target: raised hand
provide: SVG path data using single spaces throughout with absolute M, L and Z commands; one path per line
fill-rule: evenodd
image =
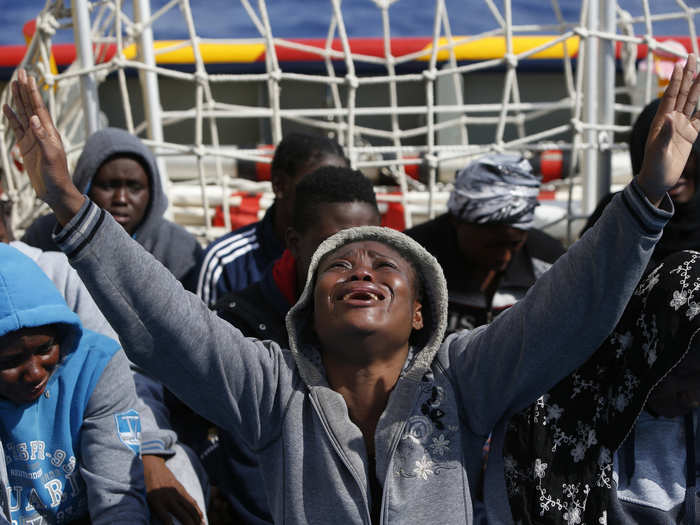
M 37 196 L 49 204 L 54 211 L 59 222 L 64 225 L 77 213 L 85 199 L 74 185 L 71 179 L 67 164 L 65 151 L 61 139 L 43 102 L 34 78 L 27 75 L 26 71 L 19 69 L 18 79 L 12 83 L 12 93 L 15 112 L 6 103 L 2 108 L 17 139 L 24 165 Z
M 695 78 L 697 60 L 695 54 L 690 54 L 684 68 L 676 64 L 669 84 L 663 96 L 657 112 L 652 122 L 646 144 L 643 164 L 637 180 L 649 200 L 656 205 L 660 203 L 665 193 L 676 184 L 682 173 L 700 128 L 700 113 L 693 116 L 700 93 L 700 77 Z

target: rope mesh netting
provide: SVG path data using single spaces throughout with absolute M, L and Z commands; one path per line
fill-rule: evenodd
M 552 189 L 571 192 L 580 186 L 586 151 L 600 152 L 621 149 L 630 121 L 647 101 L 658 95 L 659 79 L 653 74 L 660 62 L 685 57 L 688 48 L 698 53 L 695 22 L 700 10 L 677 0 L 674 11 L 654 12 L 653 1 L 628 1 L 625 10 L 615 3 L 584 0 L 575 20 L 564 19 L 558 0 L 551 0 L 552 25 L 520 24 L 514 17 L 510 0 L 485 0 L 477 15 L 492 22 L 491 30 L 460 37 L 460 28 L 453 25 L 445 0 L 434 0 L 432 31 L 423 41 L 393 38 L 390 15 L 401 17 L 400 0 L 371 0 L 383 32 L 376 39 L 358 39 L 345 29 L 349 1 L 331 0 L 326 38 L 314 40 L 277 37 L 264 0 L 239 2 L 260 36 L 253 40 L 201 39 L 188 0 L 172 0 L 145 17 L 132 14 L 148 0 L 135 0 L 131 10 L 120 0 L 87 1 L 94 65 L 83 67 L 77 62 L 58 72 L 51 46 L 57 32 L 74 30 L 71 10 L 61 1 L 49 1 L 36 18 L 36 28 L 21 65 L 37 77 L 74 165 L 87 133 L 85 114 L 85 78 L 99 85 L 100 125 L 119 125 L 141 136 L 162 160 L 174 220 L 211 239 L 231 226 L 229 213 L 223 213 L 223 226 L 211 228 L 215 208 L 239 205 L 235 190 L 262 192 L 261 212 L 272 202 L 269 183 L 239 177 L 241 162 L 269 163 L 271 149 L 237 143 L 230 125 L 256 130 L 257 143 L 276 144 L 290 127 L 318 130 L 339 140 L 354 166 L 399 188 L 380 196 L 380 202 L 401 202 L 406 226 L 417 216 L 433 216 L 444 209 L 452 176 L 471 159 L 490 151 L 520 151 L 530 156 L 549 150 L 562 151 L 570 160 Z M 4 191 L 15 203 L 13 220 L 20 230 L 46 209 L 36 200 L 21 165 L 11 132 L 3 119 L 0 129 Z M 585 112 L 587 67 L 583 67 L 591 38 L 603 50 L 606 44 L 617 54 L 618 74 L 606 79 L 598 56 L 594 64 L 601 81 L 614 83 L 614 110 L 612 118 Z M 213 47 L 230 44 L 259 57 L 222 72 L 208 56 Z M 182 22 L 182 41 L 156 42 L 153 55 L 143 48 L 151 45 L 152 33 L 174 11 Z M 614 10 L 614 28 L 592 27 L 590 11 L 611 3 Z M 657 23 L 674 19 L 688 31 L 674 37 L 676 43 L 653 33 Z M 173 66 L 170 57 L 184 52 L 190 57 L 187 66 Z M 112 84 L 112 99 L 102 100 L 106 84 Z M 10 89 L 2 92 L 2 102 L 10 102 Z M 165 86 L 180 85 L 176 95 Z M 299 62 L 315 63 L 315 67 L 299 67 Z M 568 217 L 575 215 L 569 200 Z M 303 57 L 292 64 L 288 56 Z

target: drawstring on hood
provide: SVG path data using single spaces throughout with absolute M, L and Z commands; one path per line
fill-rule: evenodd
M 406 371 L 406 375 L 417 381 L 421 379 L 430 366 L 443 340 L 447 324 L 447 288 L 443 272 L 436 259 L 415 241 L 402 233 L 389 228 L 370 226 L 365 226 L 343 230 L 328 238 L 318 247 L 311 260 L 304 289 L 298 301 L 289 311 L 286 318 L 286 324 L 289 335 L 289 346 L 294 356 L 301 375 L 308 386 L 323 384 L 325 375 L 320 360 L 310 356 L 305 347 L 305 342 L 300 340 L 305 329 L 310 325 L 313 308 L 313 297 L 318 267 L 322 259 L 330 253 L 347 244 L 363 241 L 376 241 L 393 248 L 413 266 L 422 287 L 423 297 L 424 326 L 421 331 L 425 336 L 420 338 L 422 349 L 417 349 L 413 362 Z

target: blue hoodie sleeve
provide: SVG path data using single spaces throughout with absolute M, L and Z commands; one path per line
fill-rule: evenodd
M 148 524 L 148 518 L 143 467 L 140 455 L 140 418 L 137 410 L 138 402 L 131 378 L 128 361 L 122 351 L 117 351 L 109 361 L 91 395 L 83 419 L 80 447 L 80 472 L 86 484 L 90 517 L 94 525 L 118 523 Z

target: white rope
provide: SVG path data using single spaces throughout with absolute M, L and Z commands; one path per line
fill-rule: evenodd
M 277 36 L 265 0 L 241 0 L 242 9 L 258 32 L 260 39 L 200 39 L 188 0 L 171 0 L 138 24 L 124 11 L 123 0 L 101 0 L 90 3 L 96 64 L 89 68 L 70 67 L 58 74 L 51 69 L 51 43 L 56 33 L 71 27 L 68 11 L 60 0 L 48 0 L 37 17 L 36 32 L 20 64 L 38 77 L 73 164 L 84 141 L 78 84 L 80 77 L 91 73 L 101 82 L 114 72 L 124 125 L 131 133 L 144 133 L 147 123 L 137 120 L 129 93 L 126 69 L 193 85 L 193 99 L 172 104 L 163 92 L 162 125 L 192 124 L 192 144 L 178 144 L 167 141 L 144 141 L 170 163 L 187 154 L 195 158 L 191 178 L 171 180 L 174 206 L 187 202 L 188 218 L 201 217 L 202 224 L 187 224 L 210 238 L 220 230 L 210 228 L 213 206 L 223 206 L 225 229 L 230 228 L 229 208 L 241 202 L 230 193 L 242 185 L 235 168 L 236 161 L 269 162 L 269 150 L 238 149 L 224 142 L 219 127 L 228 119 L 269 124 L 270 140 L 275 145 L 282 137 L 286 123 L 304 125 L 334 137 L 343 145 L 354 167 L 388 170 L 397 180 L 407 226 L 414 222 L 413 196 L 424 196 L 428 217 L 442 211 L 445 203 L 436 197 L 450 189 L 444 184 L 459 164 L 489 151 L 517 150 L 530 155 L 550 148 L 571 152 L 568 179 L 562 183 L 573 193 L 581 154 L 589 148 L 623 149 L 622 144 L 585 142 L 582 134 L 589 130 L 621 134 L 630 129 L 625 125 L 583 121 L 583 67 L 586 40 L 591 37 L 622 44 L 623 84 L 616 88 L 615 114 L 633 119 L 645 102 L 656 96 L 653 51 L 684 57 L 673 45 L 655 38 L 654 25 L 660 21 L 685 20 L 694 52 L 698 52 L 696 22 L 700 9 L 678 0 L 675 12 L 654 12 L 654 2 L 639 0 L 636 16 L 617 8 L 618 33 L 591 31 L 584 23 L 589 0 L 583 0 L 577 20 L 566 20 L 557 0 L 549 0 L 556 24 L 517 24 L 510 1 L 484 0 L 483 7 L 492 15 L 492 26 L 475 35 L 461 35 L 450 16 L 445 0 L 434 0 L 434 18 L 427 48 L 397 54 L 389 15 L 401 7 L 401 0 L 372 0 L 381 24 L 381 52 L 373 55 L 352 48 L 352 34 L 348 34 L 342 0 L 328 0 L 331 13 L 325 38 L 320 46 Z M 179 11 L 187 37 L 155 51 L 155 57 L 190 49 L 194 57 L 194 72 L 145 65 L 131 54 L 143 30 L 154 28 Z M 4 120 L 0 122 L 0 143 L 4 190 L 19 204 L 14 209 L 19 230 L 42 210 L 10 150 L 15 141 Z M 211 73 L 204 62 L 202 46 L 214 43 L 265 44 L 265 72 Z M 523 89 L 522 64 L 552 49 L 564 49 L 561 60 L 563 94 L 549 100 L 526 98 Z M 213 84 L 264 86 L 268 98 L 265 106 L 219 101 L 212 90 Z M 502 91 L 484 103 L 464 98 L 475 75 L 491 72 L 496 68 L 504 69 Z M 486 38 L 503 38 L 505 56 L 460 63 L 457 58 L 462 49 Z M 284 103 L 284 86 L 291 82 L 326 87 L 326 101 L 310 99 L 292 107 Z M 323 74 L 285 70 L 277 52 L 299 51 L 319 58 Z M 516 48 L 517 37 L 550 33 L 553 37 L 529 49 Z M 476 129 L 487 125 L 494 132 L 491 144 L 471 144 Z M 637 70 L 637 45 L 646 44 L 650 52 L 642 61 L 649 72 L 641 78 Z M 423 165 L 428 179 L 419 183 L 406 175 L 407 166 Z M 403 91 L 412 90 L 423 95 L 423 101 L 402 104 Z M 438 138 L 442 132 L 453 132 L 457 143 L 443 145 Z M 440 100 L 440 86 L 449 86 L 455 96 L 451 101 Z M 367 98 L 371 89 L 382 89 L 384 102 Z M 545 117 L 554 123 L 546 130 L 537 124 Z M 361 67 L 377 68 L 378 72 L 366 75 Z M 10 102 L 7 89 L 0 96 L 0 102 Z M 192 202 L 199 203 L 201 214 L 192 211 Z M 195 188 L 197 196 L 181 197 Z M 569 216 L 576 213 L 569 198 Z M 341 64 L 346 73 L 339 75 L 336 70 Z

